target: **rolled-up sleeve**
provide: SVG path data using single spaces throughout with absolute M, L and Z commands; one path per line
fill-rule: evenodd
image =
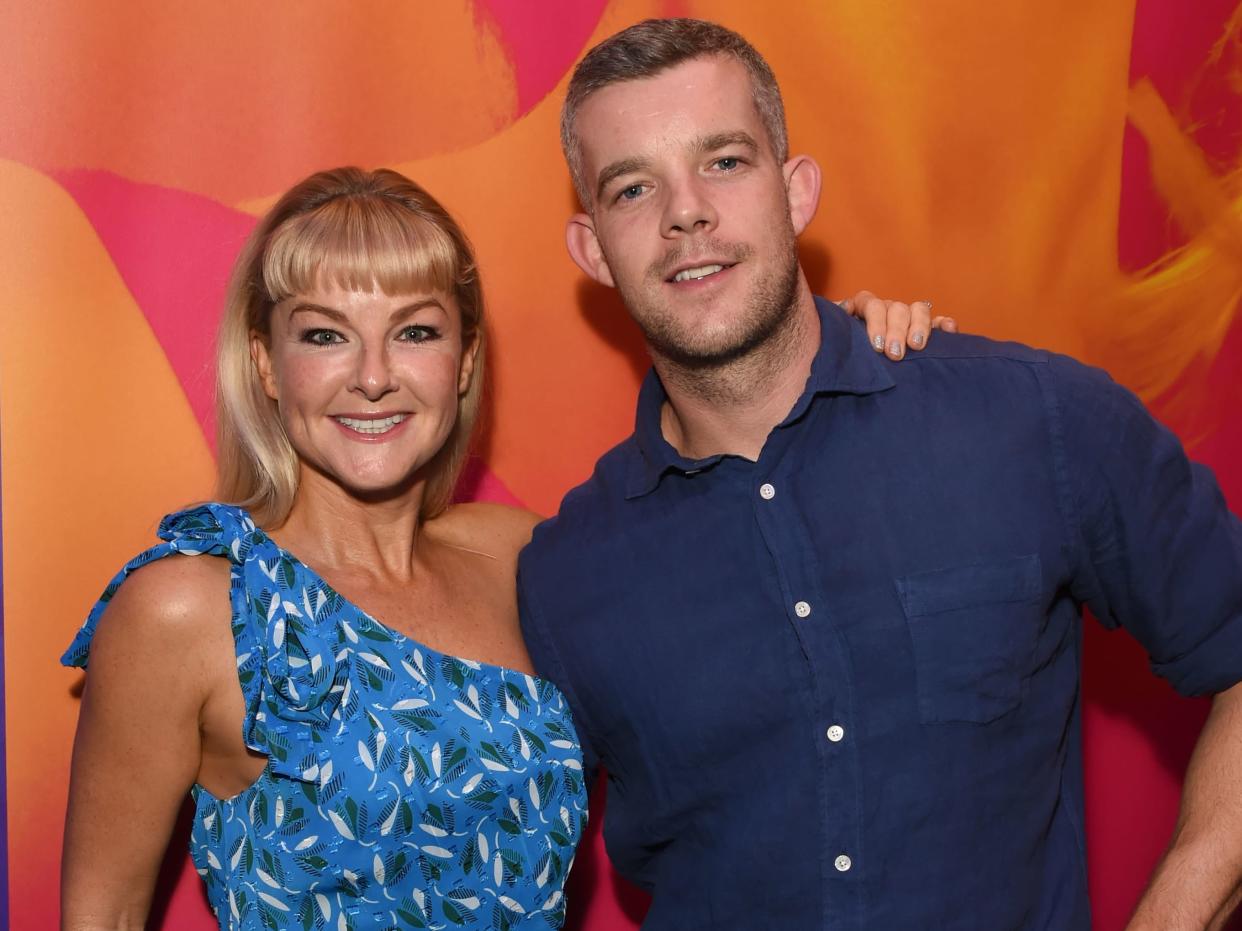
M 1189 460 L 1177 438 L 1150 416 L 1139 400 L 1100 371 L 1058 356 L 1048 365 L 1059 461 L 1057 465 L 1067 513 L 1079 551 L 1075 593 L 1104 625 L 1125 627 L 1147 650 L 1154 670 L 1185 696 L 1213 694 L 1242 681 L 1242 524 L 1229 510 L 1211 469 Z

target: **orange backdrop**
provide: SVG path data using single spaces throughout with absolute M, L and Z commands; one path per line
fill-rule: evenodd
M 47 0 L 2 4 L 0 108 L 0 320 L 0 431 L 8 900 L 11 928 L 54 928 L 60 836 L 79 680 L 56 659 L 113 571 L 151 540 L 159 515 L 211 492 L 210 354 L 227 268 L 254 219 L 280 191 L 312 170 L 339 164 L 392 165 L 428 185 L 462 221 L 480 252 L 495 345 L 491 398 L 478 461 L 463 492 L 552 512 L 562 496 L 630 426 L 642 349 L 614 296 L 584 282 L 563 253 L 562 224 L 575 205 L 557 145 L 557 113 L 569 69 L 588 46 L 621 27 L 651 15 L 705 15 L 743 32 L 770 58 L 784 89 L 795 149 L 816 154 L 826 171 L 824 203 L 802 246 L 816 290 L 838 297 L 861 286 L 904 299 L 930 296 L 968 330 L 1048 346 L 1105 366 L 1141 393 L 1219 475 L 1236 511 L 1242 501 L 1242 328 L 1233 322 L 1242 285 L 1242 202 L 1239 198 L 1238 7 L 1236 0 L 940 0 L 821 0 L 815 3 L 676 0 L 458 0 L 416 5 L 378 0 L 83 4 Z M 1206 705 L 1176 699 L 1129 641 L 1088 626 L 1085 711 L 1092 894 L 1098 928 L 1120 928 L 1171 828 L 1180 777 Z M 612 931 L 636 926 L 644 899 L 611 875 L 596 836 L 580 856 L 572 889 L 574 927 Z M 156 917 L 169 929 L 213 927 L 181 844 L 168 858 Z

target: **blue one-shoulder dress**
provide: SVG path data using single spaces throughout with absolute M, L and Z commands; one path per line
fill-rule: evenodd
M 131 571 L 168 554 L 209 554 L 230 560 L 232 627 L 245 710 L 243 734 L 246 745 L 269 759 L 254 785 L 224 800 L 195 785 L 191 853 L 222 929 L 517 928 L 561 927 L 564 916 L 564 882 L 587 819 L 581 752 L 566 701 L 552 683 L 517 671 L 440 653 L 384 626 L 331 589 L 322 578 L 277 545 L 238 507 L 210 503 L 165 517 L 158 534 L 165 541 L 133 559 L 113 580 L 61 661 L 86 667 L 92 637 L 106 604 Z

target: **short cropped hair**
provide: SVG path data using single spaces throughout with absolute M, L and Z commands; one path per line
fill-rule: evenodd
M 288 516 L 298 485 L 298 461 L 273 402 L 265 393 L 250 352 L 251 335 L 270 338 L 271 311 L 282 299 L 326 285 L 396 295 L 434 290 L 452 296 L 460 309 L 463 347 L 478 343 L 471 382 L 459 401 L 456 423 L 444 446 L 429 464 L 430 475 L 421 509 L 423 518 L 434 517 L 447 507 L 467 454 L 483 388 L 484 322 L 482 291 L 472 247 L 457 223 L 426 190 L 395 171 L 346 167 L 315 173 L 289 189 L 258 223 L 234 265 L 217 343 L 217 497 L 248 508 L 260 526 L 280 526 Z
M 788 138 L 783 102 L 777 81 L 769 65 L 756 49 L 740 35 L 715 23 L 688 18 L 647 19 L 614 35 L 592 48 L 577 66 L 571 78 L 561 115 L 561 142 L 575 188 L 584 209 L 591 209 L 593 192 L 583 175 L 581 148 L 575 125 L 579 109 L 590 96 L 603 88 L 617 83 L 651 77 L 689 60 L 718 55 L 729 56 L 740 62 L 748 71 L 754 102 L 778 162 L 782 163 L 788 158 Z

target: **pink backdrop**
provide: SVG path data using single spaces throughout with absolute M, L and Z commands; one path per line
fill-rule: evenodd
M 162 3 L 149 0 L 97 7 L 49 0 L 6 8 L 0 38 L 0 181 L 5 340 L 0 341 L 0 516 L 3 526 L 7 907 L 12 928 L 54 928 L 60 835 L 79 680 L 55 661 L 112 571 L 149 541 L 160 514 L 210 493 L 212 467 L 209 356 L 227 268 L 255 218 L 281 190 L 313 169 L 347 163 L 396 166 L 426 184 L 461 218 L 479 250 L 493 320 L 493 393 L 467 495 L 516 502 L 548 514 L 599 454 L 628 431 L 643 353 L 614 296 L 583 281 L 564 254 L 560 230 L 574 203 L 556 142 L 556 117 L 569 69 L 594 41 L 648 15 L 704 15 L 743 31 L 770 59 L 784 87 L 795 149 L 817 155 L 826 169 L 824 207 L 804 239 L 804 261 L 818 291 L 839 296 L 862 286 L 906 299 L 929 296 L 970 330 L 1052 347 L 1106 367 L 1143 396 L 1218 475 L 1236 511 L 1242 501 L 1242 328 L 1235 323 L 1242 278 L 1238 5 L 1236 0 L 966 0 L 811 3 L 673 0 L 452 0 L 432 5 L 377 2 Z M 1207 703 L 1176 699 L 1131 641 L 1088 624 L 1085 712 L 1092 898 L 1099 929 L 1120 929 L 1171 829 L 1181 775 Z M 612 931 L 636 926 L 644 898 L 613 875 L 594 833 L 571 880 L 574 927 Z M 212 927 L 179 839 L 162 878 L 158 917 L 168 929 Z

